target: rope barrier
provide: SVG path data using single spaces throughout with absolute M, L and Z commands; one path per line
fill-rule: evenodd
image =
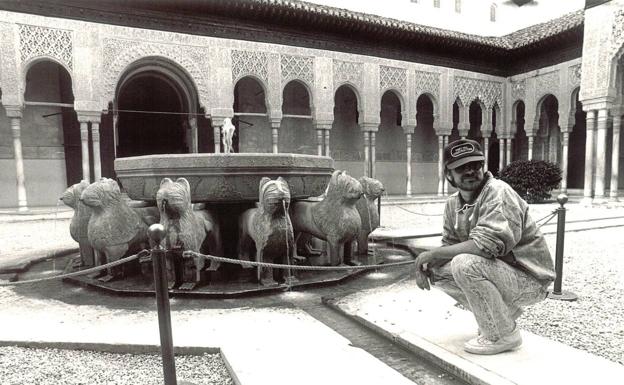
M 22 281 L 0 283 L 0 287 L 5 286 L 10 286 L 35 283 L 57 279 L 61 279 L 89 274 L 112 267 L 114 267 L 125 263 L 130 262 L 136 259 L 150 254 L 150 250 L 143 250 L 139 252 L 139 253 L 106 264 L 83 270 L 64 274 L 41 278 Z
M 276 263 L 258 262 L 221 257 L 210 255 L 206 255 L 191 251 L 184 251 L 183 256 L 188 257 L 189 255 L 195 257 L 202 257 L 220 262 L 251 266 L 260 267 L 276 268 L 280 269 L 293 270 L 330 271 L 355 270 L 380 269 L 379 268 L 393 267 L 412 264 L 413 260 L 376 265 L 343 266 L 316 266 L 296 265 L 274 264 Z
M 429 214 L 412 211 L 403 207 L 399 205 L 395 207 L 397 207 L 403 210 L 412 214 L 424 216 L 441 216 L 444 214 Z
M 545 222 L 537 226 L 538 229 L 547 224 L 558 214 L 556 213 L 558 212 L 554 211 L 552 213 L 542 218 L 537 221 L 535 221 L 536 224 L 545 219 L 548 217 L 549 217 Z

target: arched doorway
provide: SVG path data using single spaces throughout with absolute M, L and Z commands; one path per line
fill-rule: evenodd
M 500 144 L 503 139 L 499 139 L 498 125 L 498 121 L 499 111 L 497 103 L 491 110 L 491 114 L 492 130 L 488 142 L 488 148 L 483 150 L 487 151 L 487 170 L 491 172 L 493 175 L 498 176 L 501 170 L 500 167 Z
M 282 107 L 283 116 L 279 131 L 279 152 L 289 153 L 310 154 L 317 154 L 317 142 L 316 133 L 313 125 L 311 108 L 310 95 L 305 85 L 301 81 L 294 80 L 287 83 L 283 90 Z
M 272 146 L 271 129 L 268 118 L 265 97 L 266 93 L 262 84 L 255 78 L 248 76 L 240 79 L 236 84 L 234 90 L 234 117 L 233 122 L 236 127 L 236 131 L 233 138 L 233 144 L 234 152 L 255 152 L 268 153 L 272 152 Z
M 433 127 L 434 117 L 434 105 L 430 96 L 423 94 L 417 100 L 417 114 L 416 118 L 417 122 L 412 141 L 412 192 L 419 193 L 436 193 L 438 187 L 436 183 L 426 183 L 429 181 L 438 181 L 438 140 L 437 135 Z
M 523 101 L 519 100 L 514 104 L 512 108 L 512 112 L 516 126 L 516 131 L 512 145 L 513 147 L 513 160 L 527 160 L 528 156 L 528 139 L 524 128 L 525 124 L 525 105 Z
M 358 125 L 359 114 L 358 105 L 359 107 L 358 98 L 353 88 L 349 85 L 342 85 L 336 90 L 334 100 L 334 120 L 331 131 L 330 147 L 331 155 L 335 162 L 335 168 L 345 170 L 350 175 L 357 177 L 365 174 L 365 167 L 364 142 L 363 135 Z
M 574 124 L 569 136 L 567 187 L 570 189 L 582 189 L 584 185 L 585 155 L 586 127 L 586 112 L 582 110 L 582 105 L 578 99 L 578 88 L 572 97 L 575 108 L 574 117 Z
M 379 130 L 376 136 L 375 156 L 376 160 L 376 172 L 375 177 L 383 183 L 388 194 L 404 194 L 406 177 L 405 166 L 406 157 L 405 150 L 405 135 L 401 126 L 402 118 L 402 103 L 397 94 L 393 91 L 388 90 L 381 97 L 380 122 Z
M 553 95 L 549 94 L 544 97 L 538 105 L 538 129 L 536 135 L 535 147 L 533 155 L 534 158 L 554 163 L 560 163 L 561 156 L 560 135 L 560 129 L 558 125 L 558 101 Z
M 185 98 L 178 84 L 166 75 L 153 70 L 147 70 L 136 73 L 123 82 L 119 90 L 117 98 L 118 119 L 117 124 L 117 133 L 118 137 L 116 153 L 118 157 L 123 157 L 153 154 L 167 154 L 186 153 L 190 152 L 191 143 L 187 139 L 188 119 L 187 115 L 189 102 Z

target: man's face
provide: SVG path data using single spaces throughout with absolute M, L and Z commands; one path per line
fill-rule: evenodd
M 474 191 L 479 188 L 484 178 L 484 173 L 483 171 L 484 161 L 478 161 L 476 162 L 470 162 L 454 169 L 449 170 L 449 173 L 453 181 L 458 189 L 466 191 Z

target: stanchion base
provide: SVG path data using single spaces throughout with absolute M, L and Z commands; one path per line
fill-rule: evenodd
M 555 293 L 551 291 L 548 292 L 548 296 L 546 296 L 550 299 L 566 301 L 575 301 L 579 298 L 578 297 L 577 295 L 571 292 L 563 290 L 561 293 Z

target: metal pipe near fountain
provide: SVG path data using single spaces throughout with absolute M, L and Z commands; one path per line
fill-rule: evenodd
M 148 235 L 154 246 L 151 251 L 151 255 L 152 261 L 159 327 L 162 359 L 163 363 L 164 385 L 177 385 L 173 347 L 169 297 L 168 296 L 168 289 L 165 260 L 166 254 L 166 250 L 161 246 L 161 242 L 165 236 L 165 229 L 163 225 L 159 224 L 152 224 L 148 230 Z
M 574 301 L 578 299 L 577 295 L 572 292 L 562 290 L 563 260 L 564 241 L 565 233 L 565 214 L 566 210 L 564 206 L 568 199 L 567 194 L 560 194 L 557 198 L 557 200 L 560 205 L 556 210 L 558 218 L 557 223 L 556 250 L 555 265 L 556 277 L 553 290 L 548 293 L 548 298 L 557 300 L 570 301 Z

